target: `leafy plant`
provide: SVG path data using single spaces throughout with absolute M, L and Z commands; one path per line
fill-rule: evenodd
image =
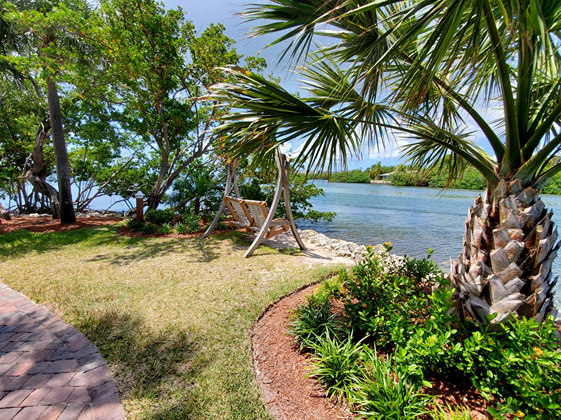
M 370 335 L 381 347 L 391 347 L 398 344 L 405 344 L 415 329 L 416 321 L 424 319 L 430 314 L 428 302 L 416 279 L 411 276 L 406 276 L 400 265 L 395 263 L 387 252 L 378 257 L 371 250 L 363 260 L 353 267 L 353 274 L 347 278 L 345 285 L 348 291 L 344 300 L 345 308 L 345 314 L 351 327 L 362 336 Z
M 436 411 L 431 412 L 432 420 L 472 420 L 472 418 L 469 409 L 465 407 L 459 407 L 453 408 L 448 405 L 444 406 L 440 404 L 436 404 Z
M 170 234 L 172 231 L 172 226 L 168 223 L 166 223 L 162 225 L 159 230 L 159 233 L 166 235 Z
M 386 420 L 404 420 L 418 418 L 428 413 L 427 405 L 432 401 L 431 397 L 419 393 L 420 387 L 414 384 L 409 383 L 403 374 L 393 368 L 391 355 L 387 356 L 386 360 L 379 360 L 375 350 L 363 353 L 367 357 L 363 369 L 362 380 L 354 384 L 350 397 L 351 402 L 359 407 L 357 411 L 362 418 Z
M 145 221 L 153 223 L 159 225 L 169 223 L 174 219 L 175 214 L 174 209 L 168 208 L 166 209 L 150 209 L 146 212 L 145 217 Z
M 131 230 L 135 232 L 140 232 L 144 226 L 146 224 L 143 222 L 139 222 L 136 218 L 132 218 L 127 221 L 127 227 Z
M 145 234 L 153 234 L 158 232 L 158 226 L 152 223 L 147 223 L 143 225 L 141 229 L 141 232 Z
M 427 251 L 427 258 L 412 258 L 404 255 L 403 272 L 404 275 L 415 278 L 417 282 L 425 281 L 429 283 L 436 283 L 439 279 L 443 279 L 444 274 L 433 260 L 431 260 L 431 257 L 434 252 L 430 247 Z
M 314 364 L 311 369 L 310 376 L 315 376 L 326 387 L 328 396 L 339 399 L 350 394 L 351 389 L 355 386 L 362 374 L 361 361 L 362 352 L 365 351 L 365 346 L 359 342 L 355 343 L 350 336 L 344 341 L 328 332 L 315 342 L 308 343 L 315 353 L 313 358 Z
M 290 324 L 290 331 L 294 336 L 301 350 L 305 348 L 310 348 L 314 342 L 315 344 L 327 334 L 334 336 L 340 336 L 342 332 L 342 328 L 340 320 L 332 313 L 330 301 L 325 294 L 313 294 L 308 300 L 306 304 L 300 305 L 295 309 L 292 315 L 292 320 Z
M 189 213 L 183 216 L 183 222 L 186 228 L 186 232 L 189 233 L 195 233 L 199 231 L 199 224 L 201 220 L 201 216 L 196 214 L 190 213 Z
M 184 234 L 188 233 L 188 229 L 186 225 L 182 223 L 176 223 L 174 227 L 175 233 L 180 234 Z
M 513 320 L 510 324 L 503 325 L 504 330 L 498 333 L 493 333 L 486 331 L 482 333 L 476 332 L 464 341 L 464 356 L 471 365 L 471 381 L 484 397 L 488 398 L 492 395 L 510 401 L 507 406 L 514 407 L 528 418 L 546 419 L 561 418 L 561 356 L 557 335 L 557 329 L 552 318 L 540 325 L 532 319 Z

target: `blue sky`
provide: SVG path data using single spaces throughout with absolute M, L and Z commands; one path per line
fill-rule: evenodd
M 286 64 L 277 62 L 277 58 L 282 49 L 278 47 L 263 49 L 269 42 L 273 41 L 274 37 L 262 37 L 249 39 L 247 34 L 250 24 L 244 22 L 238 14 L 243 11 L 245 6 L 251 3 L 263 3 L 265 0 L 254 0 L 250 1 L 244 0 L 189 0 L 185 1 L 175 0 L 163 0 L 166 8 L 175 8 L 180 6 L 186 14 L 187 18 L 193 21 L 196 29 L 200 32 L 211 23 L 223 23 L 226 28 L 226 34 L 236 41 L 236 49 L 245 56 L 258 54 L 266 59 L 269 65 L 268 71 L 272 71 L 276 76 L 281 78 L 281 85 L 288 90 L 293 92 L 299 89 L 298 77 L 292 74 Z M 405 161 L 401 159 L 398 147 L 393 143 L 384 149 L 364 150 L 361 159 L 349 162 L 349 168 L 366 168 L 379 161 L 387 165 L 394 165 Z M 482 112 L 488 121 L 496 120 L 501 114 L 497 104 Z M 476 134 L 476 142 L 488 152 L 492 153 L 486 142 L 481 143 L 477 140 L 483 140 L 483 136 Z M 478 128 L 474 125 L 469 125 L 467 130 L 477 132 Z M 398 139 L 398 143 L 406 143 L 406 138 Z

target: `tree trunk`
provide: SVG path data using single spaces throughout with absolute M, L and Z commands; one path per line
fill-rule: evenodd
M 51 79 L 47 79 L 47 85 L 48 89 L 47 93 L 49 108 L 50 120 L 52 128 L 53 145 L 55 154 L 58 185 L 59 189 L 60 209 L 61 225 L 73 224 L 76 221 L 73 204 L 70 182 L 70 174 L 69 163 L 63 129 L 62 116 L 56 83 Z
M 41 123 L 41 127 L 37 131 L 34 147 L 32 154 L 33 163 L 30 169 L 26 171 L 25 175 L 18 178 L 30 182 L 33 187 L 35 192 L 40 194 L 44 197 L 49 197 L 50 201 L 52 217 L 55 220 L 60 218 L 60 208 L 58 190 L 45 181 L 47 174 L 44 158 L 43 147 L 51 126 L 48 120 Z M 23 188 L 23 195 L 25 198 L 28 210 L 32 210 L 25 191 Z M 35 211 L 37 207 L 35 203 Z M 37 203 L 37 198 L 34 202 Z
M 488 316 L 496 316 L 490 323 L 499 324 L 508 322 L 515 317 L 533 318 L 538 322 L 542 322 L 552 309 L 552 290 L 558 278 L 552 278 L 552 263 L 556 256 L 559 245 L 557 241 L 557 231 L 552 220 L 552 212 L 548 212 L 538 195 L 538 191 L 531 187 L 523 189 L 520 181 L 509 183 L 502 181 L 492 191 L 490 186 L 482 197 L 477 197 L 474 206 L 469 209 L 464 238 L 463 250 L 457 261 L 451 261 L 450 281 L 454 288 L 458 312 L 462 319 L 472 319 L 488 325 Z
M 147 205 L 148 209 L 157 209 L 163 197 L 163 193 L 157 193 L 154 189 L 150 194 L 147 199 Z

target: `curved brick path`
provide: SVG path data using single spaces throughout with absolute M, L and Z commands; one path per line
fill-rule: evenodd
M 104 361 L 95 346 L 82 334 L 45 309 L 37 305 L 21 294 L 0 283 L 0 420 L 121 420 L 125 418 L 114 382 Z

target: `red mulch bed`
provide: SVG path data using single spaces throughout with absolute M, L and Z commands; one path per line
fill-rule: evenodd
M 3 234 L 16 231 L 21 229 L 25 229 L 32 232 L 38 232 L 47 233 L 72 230 L 82 228 L 89 228 L 116 223 L 123 219 L 119 217 L 76 217 L 76 223 L 69 225 L 61 225 L 60 220 L 54 220 L 50 217 L 44 217 L 12 216 L 10 221 L 0 219 L 0 234 Z
M 298 304 L 305 302 L 306 296 L 310 294 L 316 286 L 309 286 L 288 295 L 269 307 L 255 324 L 252 336 L 254 369 L 258 384 L 270 413 L 275 420 L 321 420 L 350 419 L 354 418 L 347 406 L 335 404 L 326 397 L 325 390 L 312 378 L 306 378 L 307 368 L 311 363 L 308 356 L 298 351 L 288 331 L 289 317 Z M 421 389 L 423 393 L 439 396 L 438 401 L 453 407 L 460 406 L 469 408 L 473 419 L 485 419 L 487 402 L 467 383 L 454 383 L 444 379 L 432 378 L 433 387 Z

